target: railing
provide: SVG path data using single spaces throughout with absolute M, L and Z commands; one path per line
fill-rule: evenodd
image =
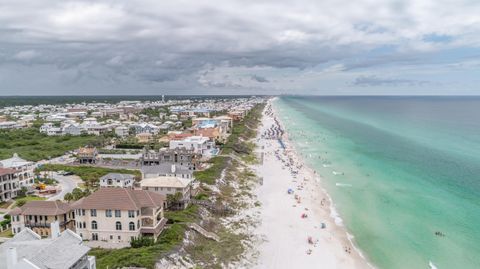
M 29 228 L 49 228 L 51 227 L 51 223 L 45 222 L 46 221 L 41 222 L 37 222 L 27 221 L 26 223 L 25 221 L 25 226 Z M 59 226 L 62 227 L 66 226 L 70 221 L 64 221 L 60 223 Z
M 155 227 L 151 226 L 147 227 L 142 224 L 142 228 L 141 226 L 140 231 L 142 233 L 151 233 L 156 234 L 160 232 L 166 224 L 167 220 L 168 219 L 164 218 L 156 224 Z

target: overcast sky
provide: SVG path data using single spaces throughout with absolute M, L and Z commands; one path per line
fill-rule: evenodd
M 0 95 L 85 95 L 108 94 L 362 94 L 480 94 L 480 0 L 406 0 L 400 1 L 378 0 L 270 0 L 208 1 L 202 0 L 180 1 L 148 0 L 108 1 L 0 0 Z

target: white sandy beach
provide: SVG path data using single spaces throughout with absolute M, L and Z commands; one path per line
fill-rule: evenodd
M 330 200 L 328 195 L 320 185 L 320 180 L 311 170 L 304 166 L 297 170 L 302 163 L 284 136 L 286 150 L 283 150 L 278 140 L 258 138 L 259 151 L 264 153 L 263 164 L 259 165 L 257 169 L 258 176 L 263 177 L 263 185 L 259 186 L 257 193 L 258 199 L 261 204 L 261 223 L 257 229 L 257 234 L 265 240 L 258 245 L 259 255 L 256 268 L 372 268 L 355 248 L 349 240 L 346 229 L 338 221 L 336 225 L 330 206 Z M 274 124 L 273 116 L 264 115 L 259 133 L 260 135 Z M 276 157 L 276 152 L 279 157 L 289 164 L 292 159 L 295 165 L 288 166 Z M 291 173 L 291 169 L 299 172 L 296 176 Z M 289 188 L 293 190 L 292 194 L 286 193 Z M 325 223 L 326 228 L 321 228 L 321 223 Z M 313 244 L 308 242 L 310 236 Z M 308 216 L 302 219 L 304 213 Z M 295 196 L 299 197 L 298 201 Z

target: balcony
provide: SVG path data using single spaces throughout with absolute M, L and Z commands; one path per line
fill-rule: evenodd
M 153 215 L 153 209 L 151 208 L 141 208 L 141 216 L 145 216 L 152 217 Z
M 25 227 L 32 228 L 50 228 L 52 222 L 41 221 L 37 222 L 31 221 L 26 221 L 25 223 Z M 71 220 L 70 221 L 66 221 L 60 222 L 59 226 L 62 228 L 65 228 L 66 226 Z
M 155 227 L 149 226 L 144 226 L 142 222 L 142 226 L 140 229 L 140 233 L 145 234 L 152 234 L 156 235 L 160 233 L 163 229 L 168 219 L 164 218 L 163 219 L 159 221 Z

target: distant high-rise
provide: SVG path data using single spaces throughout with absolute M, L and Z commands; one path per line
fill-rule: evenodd
M 166 96 L 162 95 L 162 100 L 163 104 L 165 101 L 165 97 Z

